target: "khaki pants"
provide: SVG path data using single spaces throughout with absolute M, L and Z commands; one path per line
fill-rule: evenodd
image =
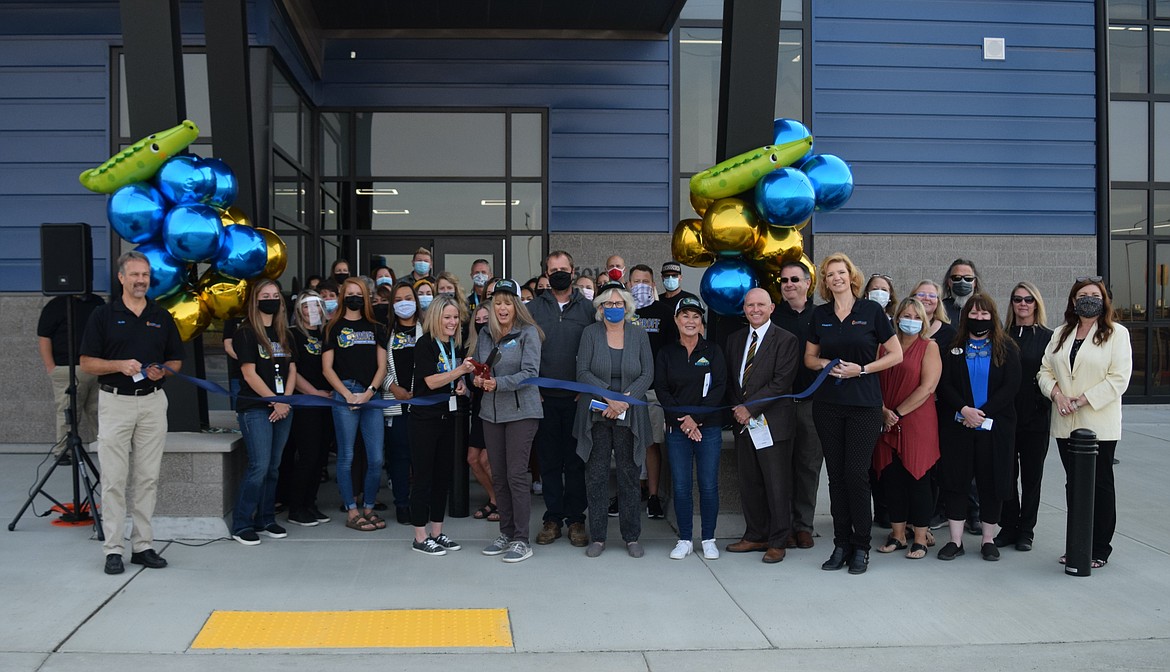
M 103 554 L 123 554 L 126 531 L 127 497 L 128 485 L 132 496 L 128 509 L 132 517 L 131 546 L 133 552 L 140 552 L 152 548 L 153 536 L 151 521 L 156 502 L 158 477 L 166 440 L 168 399 L 161 389 L 152 394 L 137 397 L 116 395 L 105 391 L 99 391 L 99 428 L 98 447 L 101 475 L 101 502 L 102 526 L 105 537 Z
M 98 394 L 99 388 L 97 377 L 83 372 L 78 367 L 75 369 L 77 378 L 77 404 L 79 435 L 83 444 L 90 444 L 97 438 L 98 406 Z M 66 392 L 69 382 L 69 366 L 57 366 L 49 374 L 56 406 L 56 439 L 59 444 L 67 433 L 69 428 L 65 413 L 69 406 L 69 400 Z M 68 447 L 63 444 L 53 451 L 54 456 L 59 456 Z

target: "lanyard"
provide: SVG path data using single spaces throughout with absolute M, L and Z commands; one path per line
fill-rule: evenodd
M 455 370 L 455 350 L 453 340 L 449 341 L 450 347 L 450 354 L 445 350 L 444 345 L 441 341 L 436 341 L 440 349 L 440 361 L 443 363 L 445 372 L 449 372 Z M 455 380 L 450 383 L 451 390 L 454 390 L 455 386 Z

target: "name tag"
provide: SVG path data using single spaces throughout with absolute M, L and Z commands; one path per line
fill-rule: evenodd
M 449 397 L 448 411 L 455 412 L 457 409 L 457 397 L 453 395 Z
M 704 374 L 704 379 L 702 391 L 702 397 L 706 397 L 709 391 L 711 383 L 711 374 L 712 373 L 708 372 Z
M 140 372 L 135 374 L 131 377 L 132 381 L 136 383 L 141 381 L 145 379 L 145 377 L 143 373 Z
M 766 419 L 761 413 L 761 415 L 751 419 L 748 424 L 749 435 L 753 441 L 754 447 L 758 450 L 773 446 L 773 441 Z

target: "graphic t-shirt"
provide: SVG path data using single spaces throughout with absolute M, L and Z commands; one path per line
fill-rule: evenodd
M 273 393 L 279 395 L 290 395 L 296 393 L 289 384 L 290 365 L 295 362 L 295 350 L 291 341 L 287 352 L 281 347 L 275 327 L 266 327 L 265 332 L 271 344 L 271 351 L 260 342 L 253 330 L 248 324 L 241 324 L 235 333 L 233 343 L 241 368 L 246 365 L 254 365 L 256 373 Z M 241 372 L 241 384 L 240 395 L 237 401 L 237 410 L 242 411 L 257 408 L 266 408 L 268 404 L 257 399 L 264 393 L 253 389 L 243 377 Z
M 329 331 L 324 343 L 324 352 L 333 351 L 333 371 L 342 380 L 356 380 L 362 387 L 382 382 L 373 380 L 378 368 L 378 346 L 386 342 L 385 327 L 361 318 L 354 320 L 341 318 Z

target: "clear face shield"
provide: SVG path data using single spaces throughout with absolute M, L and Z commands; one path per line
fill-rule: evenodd
M 300 307 L 303 317 L 307 317 L 307 325 L 312 328 L 316 328 L 322 326 L 325 322 L 325 312 L 323 302 L 319 297 L 312 296 L 304 298 L 301 302 Z

